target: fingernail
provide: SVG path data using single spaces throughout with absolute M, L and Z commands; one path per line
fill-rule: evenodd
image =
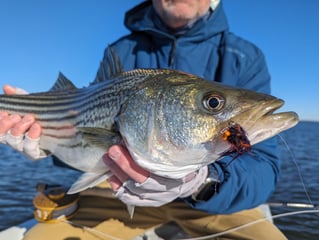
M 6 112 L 0 112 L 0 120 L 3 118 L 8 116 L 8 113 Z
M 34 121 L 34 117 L 31 115 L 27 115 L 23 117 L 22 122 L 24 123 L 33 122 Z
M 22 118 L 18 115 L 12 115 L 9 117 L 11 121 L 15 122 L 19 122 L 21 119 Z
M 116 149 L 112 148 L 110 148 L 108 152 L 108 155 L 112 160 L 117 161 L 120 157 L 121 153 Z

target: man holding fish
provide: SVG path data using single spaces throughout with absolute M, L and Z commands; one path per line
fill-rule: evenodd
M 274 138 L 250 147 L 249 141 L 254 144 L 266 138 L 260 136 L 263 130 L 254 126 L 248 132 L 246 127 L 233 121 L 228 121 L 221 131 L 223 141 L 215 144 L 229 144 L 232 148 L 219 160 L 199 168 L 178 178 L 167 176 L 136 163 L 136 158 L 125 144 L 117 144 L 110 147 L 103 156 L 103 161 L 112 174 L 108 177 L 108 181 L 117 198 L 105 200 L 105 209 L 101 210 L 106 219 L 114 218 L 125 224 L 125 231 L 130 225 L 132 232 L 136 228 L 146 229 L 159 224 L 173 221 L 190 236 L 197 237 L 224 231 L 263 217 L 257 206 L 265 202 L 273 191 L 280 171 L 280 161 L 275 154 L 276 142 Z M 178 69 L 209 80 L 268 94 L 270 90 L 270 78 L 263 54 L 256 46 L 229 32 L 222 4 L 219 0 L 180 0 L 155 0 L 143 2 L 126 13 L 125 24 L 133 32 L 110 45 L 116 52 L 125 71 L 139 68 Z M 39 147 L 42 127 L 32 114 L 21 115 L 0 112 L 0 140 L 23 152 L 33 159 L 41 159 L 48 153 Z M 280 231 L 270 222 L 266 221 L 225 235 L 225 239 L 286 239 Z M 203 105 L 215 111 L 226 111 L 221 107 L 230 102 L 215 94 L 209 97 Z M 106 50 L 104 58 L 95 80 L 96 84 L 107 81 L 110 50 Z M 6 85 L 3 90 L 7 95 L 16 94 L 25 94 L 25 91 Z M 132 221 L 121 201 L 130 206 L 145 206 L 136 208 Z M 145 225 L 141 219 L 154 219 L 154 224 Z M 108 200 L 116 210 L 108 209 Z M 125 136 L 124 143 L 129 142 L 129 136 Z M 170 213 L 165 218 L 160 212 Z M 275 108 L 269 106 L 268 112 L 272 112 Z M 63 237 L 74 236 L 72 232 Z M 47 225 L 40 225 L 45 229 Z M 30 239 L 34 239 L 31 232 Z M 158 215 L 153 213 L 159 211 Z

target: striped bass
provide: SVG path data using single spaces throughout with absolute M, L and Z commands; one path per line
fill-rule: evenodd
M 87 87 L 78 89 L 67 79 L 62 74 L 51 91 L 24 95 L 0 95 L 0 111 L 6 111 L 12 114 L 26 115 L 31 112 L 43 128 L 40 140 L 40 148 L 54 155 L 68 165 L 85 172 L 73 186 L 69 192 L 74 193 L 96 185 L 110 176 L 107 167 L 102 160 L 103 155 L 112 144 L 124 143 L 137 164 L 155 174 L 171 178 L 181 178 L 203 166 L 218 160 L 228 151 L 232 150 L 232 145 L 225 141 L 225 132 L 234 123 L 244 129 L 250 144 L 255 144 L 273 136 L 295 125 L 298 121 L 298 116 L 295 112 L 272 113 L 284 104 L 283 100 L 278 99 L 272 96 L 248 90 L 227 86 L 189 74 L 174 70 L 160 69 L 139 69 L 126 72 L 122 72 L 110 79 L 92 84 Z

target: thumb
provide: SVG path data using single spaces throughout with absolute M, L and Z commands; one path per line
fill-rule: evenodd
M 23 89 L 14 87 L 10 85 L 4 85 L 3 88 L 3 92 L 8 95 L 19 94 L 23 95 L 24 94 L 28 94 L 28 92 Z

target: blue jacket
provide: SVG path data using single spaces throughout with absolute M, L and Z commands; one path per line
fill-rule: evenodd
M 223 9 L 222 2 L 208 17 L 198 20 L 193 27 L 180 36 L 173 36 L 160 21 L 152 8 L 150 1 L 146 1 L 126 13 L 125 25 L 132 32 L 112 44 L 116 51 L 125 70 L 131 70 L 137 68 L 170 68 L 185 71 L 205 78 L 209 80 L 216 81 L 235 86 L 246 88 L 265 93 L 270 93 L 270 78 L 263 53 L 251 43 L 229 32 L 226 18 Z M 228 156 L 213 164 L 222 181 L 219 192 L 214 194 L 208 201 L 194 201 L 189 198 L 184 200 L 193 207 L 208 212 L 226 214 L 254 207 L 266 201 L 270 194 L 274 189 L 279 173 L 279 166 L 280 162 L 276 155 L 276 143 L 274 138 L 254 146 L 251 153 L 240 156 L 225 168 L 228 162 L 232 160 L 234 156 Z M 101 68 L 98 72 L 99 77 L 104 77 Z M 107 52 L 102 63 L 106 65 Z

